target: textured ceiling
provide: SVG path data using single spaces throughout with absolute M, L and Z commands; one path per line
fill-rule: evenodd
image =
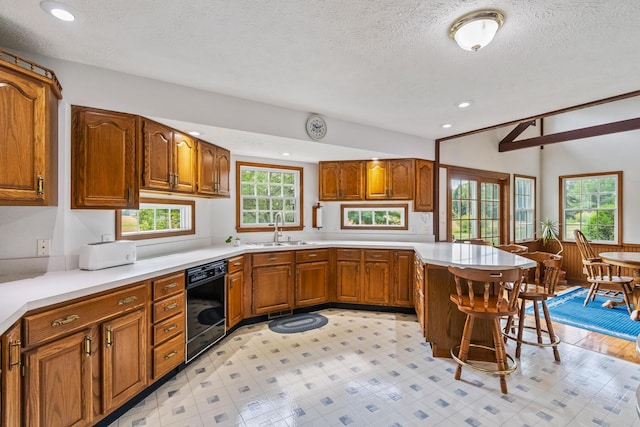
M 79 12 L 79 20 L 69 25 L 51 18 L 40 9 L 38 0 L 1 0 L 0 5 L 0 46 L 27 51 L 304 111 L 313 111 L 331 117 L 430 138 L 436 138 L 497 124 L 639 89 L 640 61 L 637 52 L 640 35 L 640 6 L 637 0 L 503 0 L 499 1 L 421 0 L 200 0 L 178 1 L 139 0 L 63 0 Z M 505 23 L 492 44 L 476 53 L 460 50 L 448 36 L 448 27 L 458 16 L 483 7 L 493 7 L 505 12 Z M 459 111 L 455 101 L 473 99 L 472 107 Z M 445 121 L 455 123 L 452 129 L 440 128 Z

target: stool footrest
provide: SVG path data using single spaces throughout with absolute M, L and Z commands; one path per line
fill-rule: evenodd
M 517 363 L 513 357 L 505 352 L 505 356 L 512 364 L 505 370 L 491 369 L 487 368 L 467 362 L 460 360 L 456 354 L 456 348 L 458 351 L 460 347 L 459 345 L 454 347 L 450 351 L 451 357 L 459 364 L 472 369 L 483 372 L 492 374 L 501 375 L 507 375 L 513 373 L 517 368 Z M 470 348 L 471 347 L 479 348 L 495 352 L 495 348 L 487 346 L 476 344 L 469 344 Z
M 558 345 L 562 340 L 555 334 L 552 338 L 547 330 L 540 329 L 544 333 L 550 338 L 550 342 L 542 343 L 524 340 L 518 340 L 517 336 L 510 335 L 505 332 L 504 331 L 502 335 L 506 338 L 518 342 L 522 344 L 532 345 L 540 347 L 554 347 Z M 531 326 L 524 326 L 524 329 L 536 330 L 536 328 Z

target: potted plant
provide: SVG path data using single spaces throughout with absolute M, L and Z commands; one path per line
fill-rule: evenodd
M 559 225 L 557 221 L 550 219 L 546 219 L 541 221 L 540 228 L 540 237 L 542 240 L 544 245 L 548 244 L 550 241 L 555 240 L 559 244 L 560 250 L 555 255 L 560 255 L 563 251 L 563 246 L 559 238 Z
M 233 243 L 234 246 L 239 246 L 240 242 L 240 238 L 238 237 L 232 238 L 234 237 L 230 236 L 224 241 L 227 243 Z

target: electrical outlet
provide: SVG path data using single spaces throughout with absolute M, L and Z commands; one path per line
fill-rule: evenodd
M 40 239 L 38 240 L 37 241 L 37 255 L 40 257 L 46 257 L 50 255 L 50 247 L 51 241 L 47 239 Z

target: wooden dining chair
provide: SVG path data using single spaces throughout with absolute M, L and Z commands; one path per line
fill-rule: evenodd
M 455 239 L 451 242 L 456 243 L 462 243 L 471 244 L 482 245 L 493 246 L 492 242 L 481 239 L 477 239 L 473 238 L 474 239 Z
M 490 270 L 449 266 L 448 270 L 453 276 L 455 281 L 456 293 L 450 295 L 450 299 L 462 313 L 466 314 L 466 318 L 460 345 L 451 349 L 451 356 L 458 363 L 455 375 L 456 380 L 460 379 L 463 365 L 484 372 L 498 375 L 500 379 L 501 392 L 507 393 L 506 375 L 514 372 L 517 367 L 515 360 L 506 352 L 500 325 L 501 318 L 516 315 L 518 307 L 518 296 L 522 279 L 522 269 Z M 474 322 L 477 318 L 492 321 L 493 348 L 471 343 Z M 468 363 L 469 347 L 476 347 L 494 351 L 497 369 L 489 369 L 478 364 Z M 507 359 L 511 361 L 510 367 Z M 459 348 L 458 352 L 454 351 Z
M 556 287 L 559 281 L 562 264 L 562 256 L 545 252 L 521 253 L 519 255 L 535 261 L 536 267 L 525 272 L 525 276 L 519 295 L 520 302 L 518 314 L 517 335 L 514 335 L 514 316 L 509 316 L 505 325 L 504 332 L 505 337 L 516 341 L 516 358 L 520 358 L 522 344 L 534 345 L 541 347 L 552 347 L 555 361 L 560 362 L 560 355 L 557 347 L 561 339 L 555 334 L 546 301 L 555 296 Z M 528 341 L 523 338 L 524 329 L 529 327 L 525 326 L 526 312 L 526 306 L 529 301 L 533 303 L 535 328 L 537 341 Z M 541 305 L 547 330 L 542 329 L 539 306 Z
M 515 244 L 511 243 L 513 244 L 508 244 L 498 245 L 494 246 L 498 249 L 508 252 L 518 254 L 524 253 L 528 252 L 528 247 L 526 246 Z
M 590 283 L 590 287 L 584 302 L 584 307 L 598 295 L 626 304 L 627 309 L 630 315 L 634 309 L 631 307 L 633 283 L 633 277 L 620 275 L 621 267 L 606 263 L 597 255 L 584 235 L 580 230 L 574 230 L 575 240 L 581 255 L 583 265 L 585 269 L 588 283 Z

